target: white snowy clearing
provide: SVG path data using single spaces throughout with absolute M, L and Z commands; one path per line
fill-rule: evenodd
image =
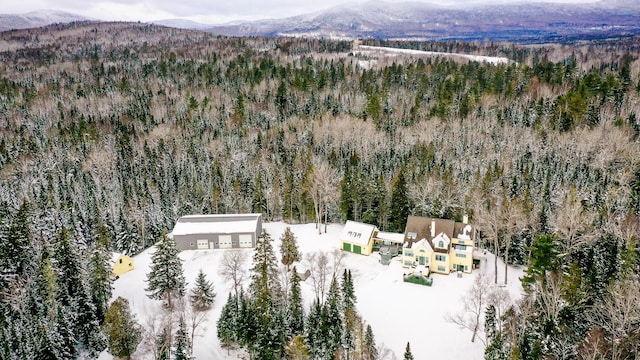
M 437 52 L 406 49 L 384 47 L 361 45 L 358 48 L 357 52 L 364 54 L 368 54 L 383 53 L 387 55 L 396 54 L 418 55 L 429 56 L 439 56 L 470 60 L 468 61 L 486 62 L 492 64 L 508 64 L 512 61 L 505 57 L 496 57 L 477 55 L 455 53 Z
M 480 341 L 470 342 L 472 333 L 445 320 L 446 314 L 460 312 L 463 306 L 461 300 L 468 292 L 477 273 L 483 271 L 493 279 L 493 255 L 487 253 L 488 264 L 483 260 L 480 269 L 471 274 L 463 274 L 461 278 L 455 274 L 447 275 L 433 274 L 433 287 L 424 286 L 402 282 L 402 275 L 407 270 L 402 268 L 399 258 L 395 258 L 389 266 L 380 265 L 378 252 L 368 256 L 345 253 L 342 265 L 352 271 L 357 299 L 356 307 L 366 322 L 372 326 L 377 346 L 382 344 L 393 352 L 397 358 L 402 358 L 406 344 L 410 342 L 414 359 L 426 359 L 435 354 L 445 359 L 483 359 L 484 347 Z M 238 359 L 241 355 L 220 348 L 216 333 L 216 322 L 233 284 L 227 283 L 218 275 L 218 267 L 225 250 L 188 250 L 180 253 L 189 290 L 193 284 L 199 269 L 203 270 L 208 280 L 213 283 L 217 294 L 215 304 L 209 312 L 207 320 L 196 339 L 193 354 L 198 359 Z M 154 316 L 163 312 L 161 302 L 149 299 L 145 291 L 147 279 L 155 246 L 134 257 L 135 269 L 122 275 L 114 284 L 113 299 L 120 296 L 128 299 L 139 324 L 146 328 Z M 331 252 L 340 247 L 339 237 L 345 225 L 331 223 L 326 234 L 319 235 L 314 224 L 290 225 L 280 222 L 266 223 L 262 226 L 274 240 L 274 249 L 279 260 L 279 239 L 288 225 L 296 237 L 303 260 L 305 254 L 320 251 Z M 513 300 L 520 297 L 522 289 L 518 279 L 524 273 L 521 268 L 510 267 L 508 289 Z M 310 277 L 301 286 L 306 303 L 310 304 L 314 296 Z M 153 359 L 149 347 L 141 343 L 133 359 Z M 245 249 L 248 253 L 247 269 L 251 267 L 253 249 Z M 503 281 L 503 264 L 499 261 L 499 284 Z M 105 351 L 99 359 L 105 360 L 113 358 Z M 299 272 L 305 272 L 304 262 L 297 264 Z M 243 284 L 248 287 L 248 280 Z

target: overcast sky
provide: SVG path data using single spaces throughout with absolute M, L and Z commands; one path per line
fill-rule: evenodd
M 20 14 L 45 9 L 66 11 L 102 20 L 146 21 L 179 18 L 192 20 L 212 24 L 239 20 L 249 20 L 287 17 L 321 10 L 339 5 L 361 3 L 367 1 L 355 0 L 254 0 L 111 0 L 107 1 L 99 0 L 1 0 L 0 13 L 9 14 Z M 409 0 L 436 3 L 442 5 L 463 6 L 470 3 L 483 3 L 534 2 L 530 0 Z M 550 2 L 594 2 L 598 0 L 540 0 Z M 389 2 L 402 2 L 408 0 L 385 0 Z

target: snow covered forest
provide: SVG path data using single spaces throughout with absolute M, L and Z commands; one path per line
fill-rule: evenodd
M 503 313 L 488 310 L 486 359 L 640 359 L 640 259 L 638 255 L 640 196 L 640 38 L 627 38 L 536 46 L 490 43 L 428 43 L 364 41 L 368 45 L 507 57 L 510 64 L 490 64 L 407 54 L 375 58 L 357 53 L 350 42 L 313 39 L 225 38 L 201 32 L 130 23 L 80 23 L 0 33 L 0 359 L 94 357 L 106 347 L 104 323 L 111 297 L 108 263 L 112 250 L 135 255 L 163 237 L 179 216 L 187 214 L 261 212 L 266 220 L 294 223 L 364 221 L 387 231 L 403 232 L 408 214 L 461 220 L 466 213 L 482 232 L 483 245 L 510 263 L 528 265 L 524 299 Z

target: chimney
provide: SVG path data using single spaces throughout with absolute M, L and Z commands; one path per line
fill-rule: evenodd
M 468 216 L 469 215 L 465 214 L 463 216 L 463 224 L 468 224 Z
M 432 219 L 431 222 L 430 233 L 431 231 L 431 238 L 434 238 L 435 236 L 435 225 L 436 223 L 434 219 Z

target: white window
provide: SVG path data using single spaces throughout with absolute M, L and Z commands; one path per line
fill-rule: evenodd
M 251 234 L 243 234 L 239 235 L 239 247 L 244 248 L 248 248 L 253 247 L 252 238 Z
M 232 240 L 231 235 L 219 235 L 219 247 L 222 248 L 231 248 L 232 246 Z
M 201 239 L 197 240 L 197 249 L 209 249 L 209 241 L 205 239 Z

